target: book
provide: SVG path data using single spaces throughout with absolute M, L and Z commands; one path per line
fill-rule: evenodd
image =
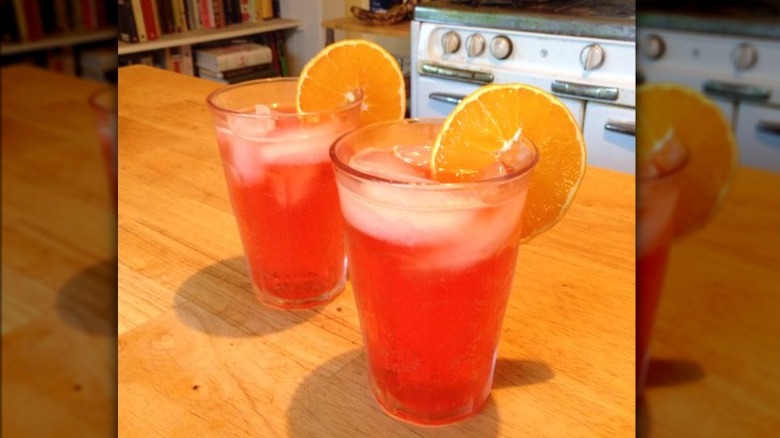
M 148 39 L 146 31 L 146 21 L 145 21 L 141 4 L 141 0 L 130 0 L 131 5 L 133 12 L 139 42 L 147 41 Z
M 185 45 L 181 47 L 181 54 L 182 58 L 181 65 L 181 73 L 190 75 L 194 75 L 194 67 L 192 51 L 191 45 Z
M 225 26 L 225 18 L 224 5 L 222 0 L 212 0 L 213 16 L 214 21 L 213 22 L 215 28 L 220 28 Z
M 31 41 L 40 40 L 43 36 L 43 30 L 39 4 L 37 0 L 21 0 L 20 4 L 21 4 L 23 15 L 24 26 L 26 30 L 26 40 Z
M 19 28 L 17 23 L 16 16 L 14 9 L 14 5 L 12 0 L 0 0 L 0 25 L 1 41 L 4 43 L 20 42 Z
M 131 43 L 139 41 L 138 31 L 135 22 L 135 17 L 132 8 L 132 4 L 130 0 L 118 0 L 118 32 L 120 41 Z
M 223 71 L 251 65 L 264 64 L 272 61 L 272 56 L 271 49 L 267 46 L 254 43 L 244 43 L 225 46 L 208 48 L 196 50 L 196 65 L 213 71 Z
M 159 19 L 160 30 L 162 34 L 168 34 L 175 33 L 175 29 L 173 7 L 173 0 L 156 0 L 157 11 Z
M 276 71 L 271 63 L 265 63 L 256 65 L 241 67 L 234 69 L 222 71 L 215 71 L 204 68 L 199 68 L 199 75 L 205 75 L 216 78 L 223 79 L 232 79 L 238 77 L 249 75 L 249 74 L 264 70 L 273 69 L 276 75 Z
M 204 28 L 209 29 L 214 28 L 213 15 L 213 5 L 212 0 L 199 0 L 200 14 L 202 24 Z
M 277 76 L 276 70 L 271 67 L 252 72 L 239 76 L 233 77 L 229 79 L 215 77 L 205 73 L 199 72 L 199 77 L 216 82 L 227 84 L 233 84 L 252 80 L 268 78 Z
M 159 34 L 157 30 L 155 19 L 155 10 L 153 0 L 140 0 L 141 7 L 144 24 L 147 40 L 155 40 L 159 38 Z
M 255 0 L 257 7 L 258 12 L 257 14 L 258 20 L 263 20 L 273 18 L 273 9 L 272 0 Z

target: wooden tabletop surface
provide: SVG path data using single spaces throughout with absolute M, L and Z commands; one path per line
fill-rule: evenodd
M 321 26 L 326 29 L 330 29 L 379 35 L 408 38 L 410 34 L 410 21 L 404 21 L 396 24 L 388 25 L 373 25 L 351 16 L 346 17 L 323 20 Z
M 119 151 L 119 430 L 121 436 L 241 436 L 286 437 L 421 436 L 456 437 L 581 436 L 635 436 L 634 352 L 634 182 L 631 176 L 591 167 L 573 206 L 559 226 L 522 248 L 503 329 L 492 396 L 482 412 L 470 420 L 439 428 L 423 428 L 394 420 L 382 412 L 370 392 L 354 298 L 350 287 L 333 302 L 317 310 L 282 311 L 265 308 L 252 297 L 244 265 L 240 241 L 227 194 L 214 134 L 204 98 L 219 84 L 142 66 L 120 68 Z
M 642 436 L 663 437 L 689 436 L 730 437 L 775 436 L 780 427 L 780 276 L 780 174 L 743 167 L 739 171 L 723 206 L 706 226 L 672 247 L 666 281 L 651 343 L 651 357 L 645 401 L 639 411 L 638 431 Z
M 10 66 L 2 69 L 2 254 L 2 436 L 42 436 L 105 437 L 115 429 L 116 310 L 115 209 L 99 147 L 97 131 L 87 99 L 92 92 L 106 85 L 28 66 Z

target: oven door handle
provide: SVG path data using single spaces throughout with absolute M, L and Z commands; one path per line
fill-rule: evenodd
M 761 120 L 756 125 L 757 131 L 768 134 L 776 135 L 780 136 L 780 122 L 775 121 L 771 121 Z
M 714 97 L 722 97 L 735 100 L 758 101 L 766 101 L 771 96 L 771 89 L 759 86 L 726 82 L 713 80 L 707 80 L 703 86 L 703 91 L 707 94 Z
M 465 82 L 474 83 L 483 85 L 492 83 L 494 81 L 494 77 L 492 73 L 480 71 L 457 68 L 429 63 L 424 63 L 421 67 L 421 75 L 434 77 L 451 80 Z
M 554 80 L 551 85 L 551 90 L 556 94 L 579 97 L 590 99 L 596 99 L 612 101 L 617 101 L 619 94 L 619 89 L 616 87 L 610 87 L 595 85 L 577 83 L 565 81 Z
M 604 127 L 605 130 L 618 133 L 635 137 L 636 135 L 636 126 L 635 122 L 617 121 L 612 120 L 608 120 Z
M 429 99 L 433 100 L 447 103 L 455 105 L 459 104 L 466 96 L 446 93 L 440 93 L 436 92 L 429 94 Z

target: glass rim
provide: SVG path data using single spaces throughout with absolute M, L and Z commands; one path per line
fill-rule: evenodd
M 91 107 L 95 110 L 106 112 L 115 112 L 118 108 L 118 96 L 115 95 L 118 91 L 116 86 L 109 85 L 99 87 L 89 95 L 88 102 Z M 100 102 L 99 98 L 103 95 L 108 93 L 113 92 L 117 99 L 114 101 L 116 102 L 113 106 L 109 105 L 105 105 Z
M 507 174 L 482 180 L 457 182 L 441 182 L 433 180 L 424 182 L 408 181 L 400 181 L 369 174 L 356 169 L 341 161 L 336 153 L 336 148 L 341 144 L 352 137 L 361 135 L 368 131 L 396 124 L 444 124 L 445 118 L 408 118 L 408 119 L 380 122 L 366 125 L 343 135 L 337 139 L 329 149 L 330 160 L 338 169 L 354 177 L 364 180 L 400 187 L 411 187 L 438 190 L 458 190 L 508 182 L 521 178 L 531 172 L 535 167 L 539 160 L 540 155 L 537 146 L 529 140 L 534 155 L 528 164 Z
M 216 103 L 215 100 L 222 94 L 235 91 L 241 88 L 273 83 L 286 82 L 297 82 L 299 77 L 276 77 L 270 78 L 258 79 L 225 86 L 212 91 L 206 98 L 207 105 L 213 110 L 239 117 L 266 118 L 282 119 L 308 117 L 313 117 L 338 113 L 353 109 L 355 106 L 362 105 L 363 101 L 364 95 L 361 89 L 354 90 L 356 95 L 355 100 L 338 107 L 329 109 L 305 112 L 260 114 L 226 108 Z

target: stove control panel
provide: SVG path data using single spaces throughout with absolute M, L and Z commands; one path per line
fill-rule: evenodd
M 460 47 L 460 37 L 458 33 L 453 31 L 449 31 L 442 36 L 441 42 L 443 51 L 445 54 L 449 54 L 456 53 Z
M 466 49 L 468 58 L 473 58 L 479 56 L 484 52 L 485 46 L 485 39 L 479 34 L 476 33 L 469 36 L 466 41 Z
M 492 38 L 490 45 L 490 52 L 492 56 L 496 59 L 501 60 L 508 58 L 512 52 L 513 46 L 511 40 L 507 36 L 499 35 Z

